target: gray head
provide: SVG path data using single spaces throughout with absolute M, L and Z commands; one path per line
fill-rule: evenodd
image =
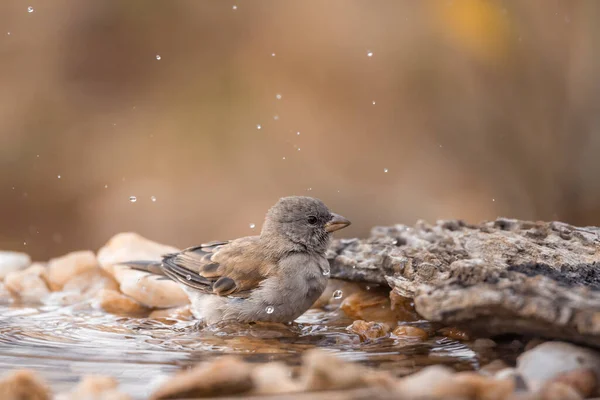
M 326 205 L 320 200 L 309 197 L 293 196 L 280 199 L 268 212 L 260 235 L 270 239 L 283 238 L 302 249 L 324 254 L 330 242 L 330 233 L 350 225 L 350 221 L 343 217 L 329 211 Z

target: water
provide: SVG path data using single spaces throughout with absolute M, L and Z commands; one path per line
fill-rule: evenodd
M 252 362 L 283 361 L 291 365 L 299 365 L 302 351 L 317 347 L 327 349 L 345 359 L 392 371 L 397 375 L 405 375 L 431 364 L 446 364 L 458 370 L 478 369 L 482 365 L 500 356 L 505 359 L 514 360 L 515 352 L 508 347 L 486 348 L 484 353 L 474 351 L 471 345 L 435 335 L 425 342 L 412 343 L 388 337 L 364 342 L 345 328 L 353 322 L 338 310 L 311 309 L 290 326 L 278 324 L 246 324 L 226 323 L 221 326 L 203 327 L 198 321 L 163 318 L 155 319 L 117 316 L 94 309 L 88 302 L 70 306 L 28 306 L 0 305 L 0 370 L 23 368 L 33 369 L 42 375 L 56 393 L 69 390 L 86 374 L 102 374 L 115 377 L 120 381 L 121 389 L 137 398 L 146 398 L 162 382 L 179 369 L 225 354 L 237 354 Z M 423 320 L 412 324 L 426 329 L 430 325 Z

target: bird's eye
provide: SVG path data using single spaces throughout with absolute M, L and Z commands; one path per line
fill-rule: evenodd
M 309 216 L 307 220 L 309 224 L 314 225 L 316 224 L 318 220 L 317 219 L 315 216 Z

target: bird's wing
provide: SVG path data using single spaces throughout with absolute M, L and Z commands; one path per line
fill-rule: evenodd
M 180 252 L 164 255 L 161 264 L 154 264 L 152 268 L 144 267 L 145 271 L 162 274 L 175 281 L 205 293 L 244 298 L 268 276 L 268 272 L 275 266 L 267 260 L 264 253 L 260 251 L 258 237 L 247 237 L 228 242 L 215 242 L 189 248 Z M 127 263 L 134 267 L 133 263 Z

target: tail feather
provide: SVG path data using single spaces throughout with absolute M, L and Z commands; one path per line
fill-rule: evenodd
M 156 275 L 160 275 L 165 276 L 165 273 L 162 268 L 162 262 L 156 261 L 126 261 L 128 262 L 118 263 L 121 265 L 129 266 L 130 268 L 150 273 Z

